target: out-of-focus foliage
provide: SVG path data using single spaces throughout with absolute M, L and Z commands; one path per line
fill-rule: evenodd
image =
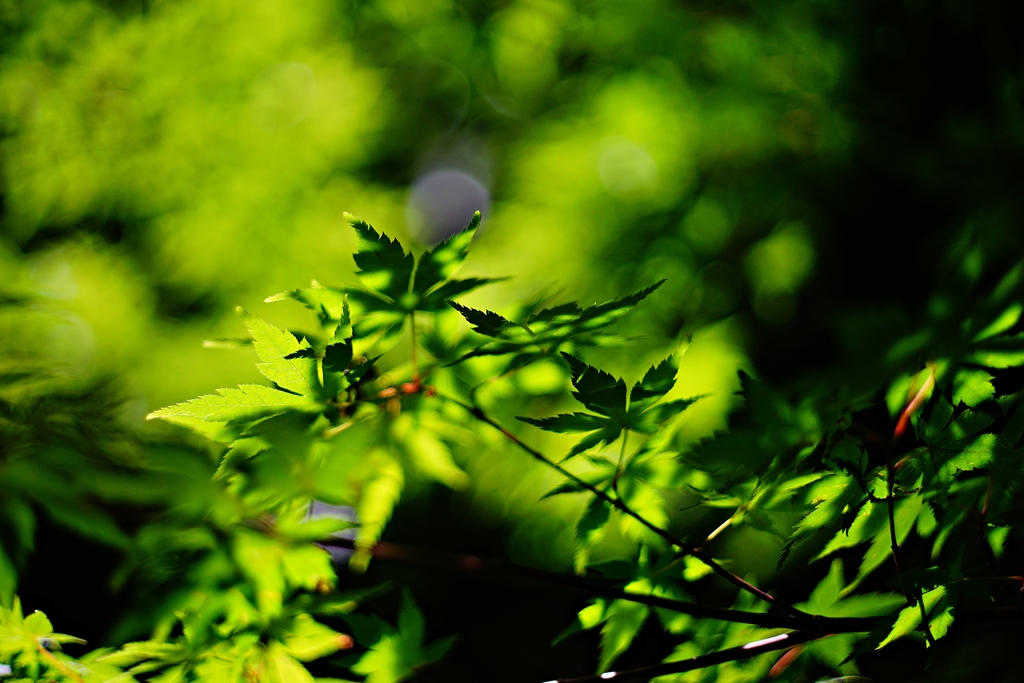
M 517 429 L 553 459 L 589 445 L 565 466 L 619 490 L 647 514 L 809 612 L 838 615 L 863 593 L 889 593 L 877 603 L 899 620 L 885 648 L 859 660 L 872 678 L 913 678 L 923 650 L 908 643 L 922 627 L 893 597 L 921 590 L 933 630 L 945 628 L 983 583 L 1008 607 L 1017 589 L 965 578 L 1019 575 L 1011 451 L 1020 385 L 1016 295 L 998 286 L 1024 250 L 1020 192 L 1022 54 L 1016 5 L 961 0 L 845 3 L 822 0 L 710 2 L 285 0 L 0 0 L 0 596 L 9 606 L 13 590 L 96 647 L 146 637 L 178 638 L 186 603 L 197 625 L 188 658 L 226 637 L 238 667 L 264 666 L 248 641 L 278 642 L 273 620 L 231 621 L 258 602 L 259 581 L 232 550 L 275 505 L 313 498 L 358 502 L 356 567 L 364 567 L 372 540 L 392 538 L 559 570 L 628 557 L 632 573 L 605 575 L 671 594 L 693 580 L 720 605 L 736 596 L 690 557 L 681 580 L 641 579 L 669 555 L 640 525 L 618 518 L 487 430 L 468 429 L 457 410 L 403 411 L 380 433 L 363 424 L 324 441 L 351 444 L 348 479 L 303 479 L 303 470 L 244 472 L 266 453 L 257 439 L 229 449 L 142 421 L 148 412 L 235 385 L 206 401 L 227 416 L 274 395 L 292 412 L 307 387 L 321 401 L 359 388 L 416 385 L 407 327 L 412 312 L 420 329 L 420 361 L 430 366 L 507 426 L 521 415 L 554 430 Z M 342 571 L 335 579 L 343 590 L 391 576 L 411 585 L 432 633 L 358 641 L 402 672 L 433 657 L 433 636 L 462 632 L 459 654 L 416 673 L 425 680 L 550 677 L 620 658 L 622 666 L 683 658 L 765 635 L 753 627 L 702 621 L 611 598 L 585 608 L 586 633 L 545 648 L 579 604 L 562 594 L 545 601 L 513 588 L 467 589 L 442 573 L 406 574 L 373 563 L 365 577 Z M 410 291 L 373 280 L 375 267 L 348 260 L 361 238 L 343 222 L 345 209 L 385 226 L 417 255 L 464 227 L 478 208 L 484 218 L 461 278 L 515 277 L 468 294 L 458 306 L 479 337 L 445 306 L 446 263 Z M 691 334 L 674 387 L 657 406 L 701 396 L 657 435 L 603 401 L 579 413 L 561 351 L 632 386 Z M 929 677 L 1008 676 L 1000 644 L 1014 632 L 960 619 Z M 928 386 L 894 451 L 897 528 L 912 567 L 941 569 L 895 583 L 887 549 L 881 444 L 923 386 Z M 806 643 L 785 676 L 817 676 L 805 659 L 834 669 L 853 635 Z M 177 416 L 218 443 L 234 443 L 237 426 Z M 767 657 L 717 669 L 722 680 L 763 676 Z M 274 439 L 307 444 L 280 415 L 266 421 Z M 237 591 L 250 605 L 196 602 L 195 594 Z M 633 291 L 647 300 L 611 331 L 591 328 L 628 311 Z M 275 290 L 314 309 L 261 304 Z M 247 346 L 255 327 L 288 350 Z M 344 291 L 357 324 L 351 346 L 342 320 Z M 281 609 L 317 587 L 288 585 Z M 309 539 L 275 537 L 281 557 Z M 594 460 L 625 426 L 630 437 L 606 447 L 614 466 Z M 380 598 L 384 613 L 406 612 L 393 596 Z M 332 659 L 353 671 L 362 650 Z M 327 627 L 356 635 L 354 626 L 328 618 Z M 618 476 L 619 453 L 636 452 Z M 362 356 L 374 361 L 334 376 Z M 235 306 L 252 312 L 239 327 Z
M 257 7 L 222 1 L 156 3 L 142 8 L 86 3 L 13 3 L 5 14 L 4 103 L 5 235 L 41 260 L 35 277 L 68 301 L 96 347 L 89 360 L 98 369 L 137 363 L 136 380 L 150 407 L 193 394 L 242 366 L 182 357 L 186 341 L 223 336 L 232 307 L 310 276 L 329 282 L 345 271 L 352 238 L 338 227 L 342 208 L 401 226 L 408 183 L 440 169 L 458 169 L 500 199 L 486 218 L 488 234 L 474 268 L 498 271 L 497 260 L 515 265 L 514 293 L 532 295 L 556 265 L 562 283 L 602 298 L 667 277 L 656 315 L 648 330 L 669 336 L 735 310 L 747 285 L 762 297 L 790 297 L 814 264 L 814 249 L 802 218 L 779 204 L 792 189 L 740 180 L 774 154 L 834 154 L 847 147 L 843 119 L 824 98 L 841 75 L 842 52 L 815 32 L 809 9 L 795 4 L 745 17 L 656 3 L 627 9 L 610 2 L 579 9 L 569 3 L 514 3 L 504 8 L 446 3 L 262 3 Z M 409 207 L 411 225 L 428 244 L 457 226 Z M 170 384 L 160 367 L 202 367 Z M 118 306 L 133 310 L 132 329 L 106 312 Z M 464 192 L 456 185 L 444 198 L 457 205 Z M 136 340 L 148 334 L 161 342 L 141 347 Z M 100 240 L 63 240 L 84 231 Z M 475 206 L 455 221 L 464 225 Z

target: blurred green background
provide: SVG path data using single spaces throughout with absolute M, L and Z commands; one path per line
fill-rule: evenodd
M 784 384 L 898 335 L 932 291 L 939 262 L 951 244 L 971 243 L 994 273 L 1023 253 L 1021 177 L 1024 145 L 1024 77 L 1017 5 L 962 0 L 693 2 L 656 1 L 236 0 L 112 1 L 0 0 L 0 285 L 6 294 L 38 297 L 36 303 L 0 317 L 0 347 L 7 358 L 55 367 L 69 382 L 112 376 L 125 396 L 124 422 L 141 431 L 148 411 L 240 382 L 259 381 L 251 352 L 204 348 L 203 340 L 241 336 L 236 304 L 282 325 L 306 325 L 298 310 L 261 303 L 267 295 L 309 283 L 352 283 L 354 237 L 341 216 L 348 210 L 407 243 L 429 246 L 483 210 L 485 223 L 465 272 L 514 277 L 465 301 L 498 309 L 547 289 L 559 297 L 593 303 L 666 278 L 668 282 L 629 319 L 640 348 L 599 350 L 593 357 L 630 379 L 688 333 L 695 337 L 683 364 L 682 391 L 710 395 L 689 411 L 683 437 L 693 442 L 724 426 L 741 367 Z M 473 486 L 454 510 L 474 510 L 473 521 L 451 519 L 453 544 L 552 568 L 568 568 L 574 507 L 536 507 L 546 474 L 496 462 L 472 467 Z M 416 511 L 431 503 L 412 497 L 397 513 L 393 535 L 416 536 Z M 563 627 L 564 619 L 530 636 L 543 646 Z

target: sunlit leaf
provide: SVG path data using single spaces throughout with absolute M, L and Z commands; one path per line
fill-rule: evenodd
M 208 421 L 224 422 L 256 420 L 294 410 L 313 412 L 323 409 L 321 405 L 313 402 L 308 397 L 280 391 L 264 385 L 242 385 L 236 389 L 219 389 L 217 395 L 208 395 L 155 411 L 148 416 L 149 419 L 160 418 L 190 417 Z
M 922 622 L 922 614 L 920 606 L 916 603 L 903 609 L 900 613 L 891 631 L 875 649 L 880 649 L 897 639 L 905 636 L 915 630 Z M 945 589 L 941 586 L 923 595 L 925 613 L 929 613 L 945 594 Z M 948 624 L 944 624 L 947 629 Z

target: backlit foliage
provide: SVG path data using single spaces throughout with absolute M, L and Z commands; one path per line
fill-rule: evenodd
M 600 628 L 599 672 L 611 668 L 651 619 L 680 643 L 656 672 L 670 680 L 761 680 L 769 673 L 797 677 L 808 667 L 856 674 L 858 657 L 903 638 L 920 638 L 936 648 L 962 612 L 983 616 L 1000 597 L 999 559 L 1014 540 L 1024 404 L 1000 379 L 1009 369 L 1024 366 L 1020 266 L 988 291 L 952 301 L 879 359 L 887 379 L 872 387 L 822 383 L 795 400 L 746 375 L 743 380 L 744 405 L 728 432 L 682 451 L 675 436 L 680 417 L 701 397 L 676 397 L 679 348 L 630 385 L 580 358 L 589 346 L 618 339 L 607 330 L 658 286 L 596 306 L 530 304 L 508 317 L 451 301 L 488 280 L 455 277 L 478 227 L 479 213 L 467 229 L 418 257 L 360 219 L 349 218 L 359 238 L 360 287 L 314 285 L 269 297 L 268 301 L 297 300 L 318 322 L 309 333 L 284 330 L 238 309 L 267 383 L 241 385 L 158 410 L 150 415 L 187 427 L 213 443 L 218 461 L 200 510 L 156 520 L 129 539 L 106 517 L 72 521 L 84 502 L 68 497 L 67 521 L 135 549 L 139 563 L 176 565 L 186 576 L 148 639 L 69 658 L 60 646 L 77 640 L 57 633 L 39 611 L 25 617 L 13 589 L 19 551 L 6 560 L 6 607 L 0 616 L 0 644 L 13 676 L 30 680 L 208 680 L 313 681 L 304 664 L 358 646 L 363 655 L 334 662 L 372 683 L 401 681 L 443 656 L 454 640 L 426 643 L 424 618 L 406 592 L 396 626 L 356 609 L 383 589 L 338 592 L 335 564 L 326 548 L 352 548 L 348 571 L 365 572 L 396 504 L 410 482 L 429 481 L 458 490 L 469 483 L 460 444 L 471 444 L 475 458 L 490 457 L 489 440 L 499 434 L 523 457 L 541 461 L 561 475 L 563 482 L 544 496 L 581 496 L 586 501 L 575 530 L 575 572 L 607 585 L 560 637 Z M 795 560 L 829 563 L 826 577 L 814 587 L 781 587 L 784 595 L 771 595 L 740 577 L 699 546 L 744 525 L 778 538 L 780 568 Z M 559 363 L 572 401 L 584 410 L 519 418 L 531 427 L 515 434 L 490 414 L 494 402 L 485 389 L 553 359 Z M 674 506 L 685 498 L 726 515 L 722 524 L 702 543 L 673 535 Z M 4 423 L 23 448 L 35 438 L 31 425 L 46 414 L 15 410 L 32 392 L 9 401 Z M 584 436 L 567 450 L 544 454 L 530 446 L 535 429 Z M 736 591 L 732 609 L 702 604 L 700 585 L 724 578 Z M 20 503 L 5 514 L 24 546 L 31 546 L 31 510 Z M 961 269 L 950 276 L 963 291 L 972 291 L 972 274 Z M 501 402 L 535 410 L 528 395 L 512 399 L 506 391 Z M 395 353 L 401 335 L 408 336 L 407 360 Z M 644 672 L 623 671 L 621 680 L 646 680 Z M 20 461 L 17 448 L 7 454 L 8 467 Z M 311 514 L 317 507 L 353 513 Z M 607 545 L 609 536 L 621 536 L 629 542 Z M 152 476 L 129 468 L 123 476 Z M 27 483 L 24 496 L 40 495 Z

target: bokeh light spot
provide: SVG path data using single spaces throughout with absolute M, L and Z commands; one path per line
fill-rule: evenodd
M 599 163 L 599 172 L 603 186 L 612 196 L 625 199 L 648 194 L 656 188 L 658 176 L 657 164 L 647 150 L 623 138 L 608 138 L 603 143 Z
M 411 190 L 407 206 L 407 221 L 412 235 L 421 243 L 432 245 L 465 228 L 476 210 L 486 215 L 490 206 L 489 192 L 479 180 L 463 171 L 451 169 L 442 169 L 427 173 L 415 182 Z
M 291 127 L 298 124 L 309 116 L 313 109 L 316 91 L 316 80 L 311 67 L 299 62 L 281 62 L 268 68 L 257 77 L 253 85 L 253 115 L 258 126 L 266 130 L 274 131 Z
M 815 261 L 815 254 L 813 246 L 803 226 L 797 223 L 788 223 L 783 225 L 773 233 L 753 246 L 747 257 L 746 263 L 748 274 L 756 291 L 765 294 L 792 293 L 811 271 Z

